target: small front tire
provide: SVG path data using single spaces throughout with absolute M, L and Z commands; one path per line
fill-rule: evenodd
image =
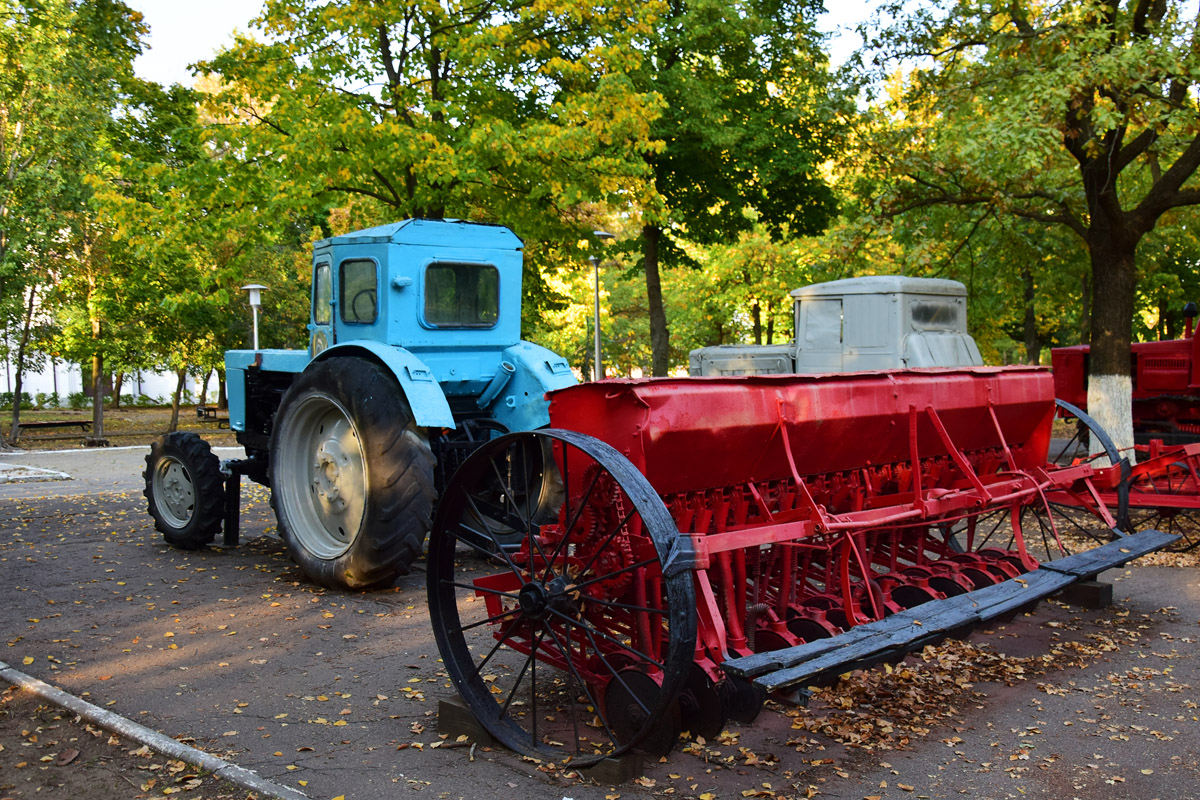
M 169 544 L 180 549 L 193 550 L 202 548 L 211 542 L 222 523 L 225 504 L 224 480 L 218 458 L 212 453 L 210 445 L 196 434 L 187 432 L 172 432 L 160 437 L 152 444 L 151 451 L 146 457 L 146 469 L 143 474 L 146 484 L 144 495 L 147 499 L 149 513 Z

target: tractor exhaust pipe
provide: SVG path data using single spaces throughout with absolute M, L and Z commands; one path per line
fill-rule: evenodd
M 502 361 L 497 372 L 481 396 L 477 399 L 477 405 L 481 410 L 488 408 L 511 379 L 516 370 L 515 366 L 507 361 Z

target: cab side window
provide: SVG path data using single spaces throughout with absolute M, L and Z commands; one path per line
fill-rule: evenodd
M 377 318 L 377 271 L 375 262 L 368 260 L 350 260 L 342 262 L 340 269 L 341 284 L 340 288 L 341 316 L 343 322 L 355 324 L 373 324 Z
M 490 328 L 497 323 L 499 312 L 499 271 L 491 264 L 435 263 L 427 267 L 425 279 L 425 303 L 424 312 L 425 322 L 433 327 Z
M 312 310 L 314 323 L 318 325 L 329 325 L 331 321 L 331 311 L 332 289 L 330 264 L 322 263 L 316 267 L 314 278 Z

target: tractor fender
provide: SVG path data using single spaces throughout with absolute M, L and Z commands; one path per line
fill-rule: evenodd
M 512 374 L 489 404 L 488 410 L 492 417 L 511 431 L 531 430 L 549 425 L 549 403 L 545 396 L 549 391 L 575 385 L 577 380 L 565 358 L 541 346 L 522 341 L 502 351 L 502 361 L 514 366 Z
M 432 428 L 455 428 L 455 422 L 444 392 L 431 369 L 413 353 L 403 348 L 369 340 L 359 340 L 336 345 L 323 351 L 312 361 L 317 362 L 339 357 L 366 358 L 377 361 L 390 370 L 398 382 L 412 410 L 416 424 L 421 427 Z

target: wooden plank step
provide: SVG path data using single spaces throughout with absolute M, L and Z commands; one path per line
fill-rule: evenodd
M 892 615 L 884 619 L 857 626 L 833 638 L 816 640 L 789 648 L 732 659 L 721 665 L 726 672 L 741 677 L 751 678 L 774 671 L 791 668 L 835 652 L 849 656 L 868 653 L 875 649 L 892 647 L 904 640 L 939 635 L 997 617 L 1043 598 L 1070 583 L 1072 579 L 1062 574 L 1031 572 L 1013 579 L 959 596 L 933 601 Z
M 1035 571 L 999 584 L 956 597 L 934 601 L 863 626 L 874 629 L 874 636 L 861 636 L 856 643 L 830 649 L 818 656 L 809 658 L 802 652 L 792 654 L 799 657 L 786 667 L 757 675 L 754 682 L 770 692 L 798 684 L 819 685 L 834 681 L 842 673 L 892 660 L 953 635 L 963 635 L 983 623 L 1033 604 L 1072 583 L 1074 579 L 1064 574 Z
M 1079 578 L 1089 578 L 1107 569 L 1122 565 L 1131 560 L 1163 548 L 1177 540 L 1178 535 L 1151 529 L 1148 529 L 1117 539 L 1104 545 L 1057 560 L 1043 563 L 1041 569 L 1067 574 Z

